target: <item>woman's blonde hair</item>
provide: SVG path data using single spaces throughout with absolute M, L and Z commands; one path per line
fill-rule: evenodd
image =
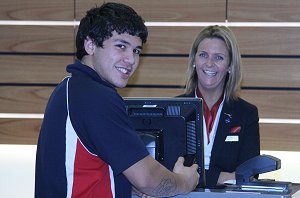
M 193 67 L 195 59 L 195 56 L 197 52 L 198 46 L 204 39 L 209 38 L 217 38 L 222 40 L 225 42 L 227 49 L 229 53 L 230 61 L 229 68 L 229 72 L 226 77 L 226 81 L 224 87 L 226 93 L 226 97 L 225 99 L 227 103 L 231 100 L 237 100 L 240 89 L 242 76 L 241 71 L 241 57 L 238 45 L 234 34 L 228 27 L 215 25 L 213 26 L 209 26 L 205 28 L 198 34 L 193 43 L 190 52 L 189 56 L 187 73 L 186 82 L 185 94 L 188 94 L 194 91 L 197 87 L 198 76 L 195 68 Z

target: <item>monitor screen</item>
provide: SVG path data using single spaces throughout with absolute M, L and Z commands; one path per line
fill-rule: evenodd
M 179 156 L 183 156 L 187 154 L 194 154 L 196 157 L 196 161 L 199 166 L 199 170 L 200 178 L 198 187 L 205 187 L 204 158 L 203 135 L 203 119 L 202 100 L 197 98 L 130 98 L 124 98 L 127 113 L 135 129 L 145 144 L 150 154 L 163 165 L 170 170 L 172 170 Z

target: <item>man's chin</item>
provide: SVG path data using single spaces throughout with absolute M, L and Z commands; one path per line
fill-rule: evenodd
M 117 88 L 122 88 L 126 87 L 127 83 L 126 81 L 126 83 L 121 83 L 114 86 Z

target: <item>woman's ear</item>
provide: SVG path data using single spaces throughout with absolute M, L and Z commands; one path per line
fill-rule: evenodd
M 228 74 L 232 73 L 231 72 L 231 67 L 229 67 L 228 70 Z
M 94 53 L 95 47 L 96 47 L 94 43 L 90 37 L 86 37 L 85 41 L 84 39 L 84 43 L 85 51 L 86 51 L 88 55 L 93 55 Z

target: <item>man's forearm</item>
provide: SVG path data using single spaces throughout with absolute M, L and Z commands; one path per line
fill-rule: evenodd
M 173 196 L 175 194 L 173 193 L 178 191 L 177 187 L 177 183 L 176 183 L 175 179 L 169 178 L 162 178 L 162 179 L 158 186 L 153 189 L 151 194 L 153 193 L 154 196 L 159 195 L 169 196 Z

